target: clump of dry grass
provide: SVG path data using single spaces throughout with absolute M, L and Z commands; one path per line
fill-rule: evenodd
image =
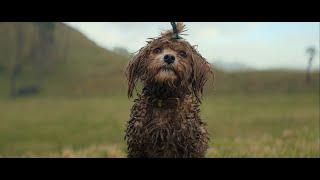
M 126 157 L 125 152 L 122 151 L 120 146 L 118 145 L 112 144 L 114 145 L 94 145 L 84 149 L 79 150 L 75 150 L 71 148 L 66 148 L 61 152 L 62 153 L 57 155 L 60 157 L 71 158 L 92 157 L 96 157 L 115 158 L 122 158 Z
M 32 152 L 28 152 L 23 155 L 23 157 L 50 157 L 57 158 L 55 157 L 70 158 L 83 158 L 87 157 L 96 158 L 122 158 L 127 157 L 125 153 L 122 149 L 121 145 L 114 144 L 110 145 L 103 144 L 101 145 L 93 145 L 83 149 L 77 150 L 71 147 L 66 147 L 59 153 L 55 152 L 51 153 L 47 153 L 49 154 L 45 156 L 39 156 L 39 155 Z
M 262 134 L 261 136 L 251 137 L 238 137 L 221 140 L 215 143 L 215 146 L 208 149 L 207 157 L 259 157 L 257 158 L 264 157 L 320 157 L 319 143 L 315 141 L 313 144 L 302 135 L 307 132 L 297 133 L 291 129 L 284 129 L 279 137 L 274 137 L 269 134 Z

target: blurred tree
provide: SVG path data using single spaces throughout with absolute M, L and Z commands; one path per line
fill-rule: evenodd
M 307 70 L 306 78 L 306 82 L 309 83 L 311 82 L 311 70 L 312 62 L 316 52 L 316 50 L 314 46 L 310 46 L 312 47 L 308 47 L 306 50 L 306 52 L 309 56 Z
M 22 56 L 23 36 L 22 25 L 21 23 L 17 23 L 15 24 L 16 28 L 16 46 L 15 59 L 15 63 L 14 63 L 10 78 L 10 95 L 14 97 L 15 95 L 16 97 L 16 83 L 17 77 L 20 73 L 22 68 Z
M 69 52 L 70 48 L 70 31 L 65 30 L 63 33 L 64 38 L 65 42 L 64 43 L 63 42 L 64 46 L 62 54 L 62 58 L 61 58 L 63 62 L 67 62 Z
M 53 57 L 54 59 L 53 52 L 54 37 L 55 23 L 53 22 L 35 22 L 36 27 L 37 25 L 39 39 L 35 45 L 33 47 L 33 51 L 30 57 L 34 59 L 34 65 L 36 72 L 37 70 L 38 78 L 38 83 L 40 84 L 43 80 L 47 71 L 53 64 Z

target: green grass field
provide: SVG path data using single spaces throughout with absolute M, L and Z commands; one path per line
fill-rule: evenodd
M 7 157 L 126 157 L 126 147 L 124 139 L 124 131 L 130 108 L 132 104 L 125 96 L 115 96 L 111 97 L 41 97 L 14 99 L 0 99 L 0 156 Z M 243 94 L 207 95 L 201 107 L 201 116 L 207 124 L 211 137 L 210 147 L 206 157 L 320 157 L 319 152 L 319 101 L 318 94 L 297 93 L 289 94 L 273 93 L 275 94 L 255 94 L 249 95 Z

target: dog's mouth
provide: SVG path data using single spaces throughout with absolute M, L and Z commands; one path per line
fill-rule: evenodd
M 176 77 L 177 74 L 175 70 L 172 66 L 164 66 L 160 68 L 159 69 L 159 70 L 157 74 L 160 75 L 164 75 L 168 77 L 169 76 Z
M 161 82 L 172 82 L 177 79 L 177 76 L 175 70 L 172 66 L 161 66 L 163 67 L 159 68 L 157 73 L 155 77 L 156 81 Z
M 175 73 L 175 72 L 174 68 L 170 65 L 166 65 L 160 68 L 158 74 L 160 72 L 164 72 L 162 71 L 167 72 L 171 72 Z

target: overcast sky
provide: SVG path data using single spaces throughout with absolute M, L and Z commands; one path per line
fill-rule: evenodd
M 317 51 L 312 67 L 319 69 L 319 22 L 288 23 L 288 22 L 267 23 L 247 22 L 186 22 L 188 36 L 183 36 L 193 45 L 198 45 L 198 49 L 201 54 L 214 64 L 215 61 L 222 60 L 229 63 L 235 62 L 244 64 L 258 69 L 277 68 L 299 68 L 305 69 L 307 64 L 307 59 L 306 48 L 310 46 L 315 46 Z M 115 47 L 122 47 L 126 48 L 131 52 L 136 52 L 140 47 L 144 46 L 147 38 L 158 36 L 162 30 L 165 30 L 171 27 L 169 22 L 67 22 L 67 24 L 77 29 L 99 45 L 106 48 L 111 49 Z

